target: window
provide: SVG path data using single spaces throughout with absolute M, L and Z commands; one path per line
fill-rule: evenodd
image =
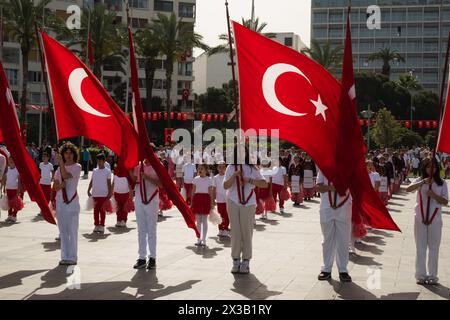
M 132 18 L 131 23 L 132 28 L 144 28 L 148 24 L 148 20 L 147 19 L 137 18 Z
M 178 63 L 178 75 L 185 76 L 192 76 L 193 74 L 193 66 L 192 62 L 189 62 L 185 63 Z
M 190 3 L 186 3 L 180 2 L 179 5 L 179 17 L 191 18 L 195 18 L 195 4 Z
M 129 1 L 130 7 L 134 8 L 143 9 L 147 9 L 148 7 L 148 0 L 131 0 Z
M 293 45 L 293 38 L 291 37 L 288 37 L 284 38 L 284 45 L 290 47 L 294 46 Z
M 14 69 L 5 69 L 6 74 L 8 81 L 11 86 L 15 86 L 18 85 L 18 70 Z
M 44 100 L 45 102 L 45 95 L 40 93 L 41 92 L 30 92 L 30 102 L 33 104 L 41 104 Z
M 146 87 L 146 83 L 145 78 L 139 78 L 138 80 L 138 84 L 140 89 L 145 89 Z
M 34 82 L 34 83 L 38 82 L 42 82 L 42 75 L 40 71 L 28 71 L 28 81 L 30 82 Z
M 153 87 L 154 89 L 158 89 L 162 90 L 161 89 L 165 90 L 167 87 L 166 83 L 167 84 L 166 80 L 160 79 L 154 79 L 153 82 L 154 80 Z
M 156 11 L 173 12 L 173 2 L 169 1 L 165 1 L 155 0 L 154 5 L 154 10 Z
M 9 63 L 18 64 L 19 62 L 20 53 L 18 48 L 12 48 L 4 47 L 3 50 L 3 62 L 5 63 Z

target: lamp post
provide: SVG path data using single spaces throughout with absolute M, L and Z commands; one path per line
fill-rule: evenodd
M 367 150 L 370 150 L 370 121 L 372 118 L 375 112 L 371 111 L 371 106 L 369 103 L 368 108 L 369 109 L 361 111 L 361 115 L 364 119 L 368 120 L 367 141 L 367 146 L 368 146 Z
M 413 113 L 414 109 L 413 104 L 413 93 L 415 89 L 410 87 L 409 89 L 408 87 L 408 91 L 410 95 L 410 125 L 410 129 L 413 130 L 413 124 L 412 126 L 413 120 Z M 409 75 L 413 78 L 414 78 L 413 72 L 416 70 L 412 69 L 409 71 Z

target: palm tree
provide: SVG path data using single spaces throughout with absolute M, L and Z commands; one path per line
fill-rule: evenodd
M 311 48 L 306 48 L 302 50 L 302 53 L 307 55 L 321 65 L 326 69 L 332 73 L 336 71 L 342 64 L 343 46 L 337 46 L 332 48 L 330 41 L 326 41 L 322 46 L 316 39 L 311 39 Z
M 242 25 L 248 28 L 269 38 L 275 38 L 277 34 L 273 33 L 263 33 L 263 30 L 267 27 L 267 23 L 265 22 L 260 23 L 258 17 L 254 21 L 251 19 L 246 19 L 242 18 Z M 220 53 L 229 53 L 229 38 L 227 33 L 225 34 L 220 34 L 219 39 L 224 42 L 224 43 L 210 49 L 208 53 L 209 56 Z M 232 36 L 232 41 L 234 45 L 234 40 Z
M 369 61 L 381 60 L 383 62 L 382 73 L 383 74 L 387 76 L 389 78 L 390 76 L 390 72 L 391 68 L 390 64 L 392 60 L 393 61 L 405 62 L 405 58 L 396 50 L 392 50 L 389 48 L 383 48 L 376 52 L 371 54 L 368 58 Z
M 202 36 L 194 32 L 194 27 L 192 23 L 186 23 L 181 20 L 177 20 L 176 16 L 173 12 L 170 16 L 160 13 L 157 14 L 157 19 L 153 20 L 152 28 L 154 33 L 157 37 L 158 44 L 160 47 L 160 53 L 166 57 L 166 61 L 165 65 L 166 71 L 166 110 L 169 115 L 173 106 L 170 98 L 172 87 L 172 79 L 174 63 L 184 54 L 193 47 L 197 47 L 208 51 L 209 47 L 202 42 Z M 170 129 L 170 117 L 168 117 L 168 126 Z
M 113 66 L 116 71 L 126 74 L 124 67 L 126 51 L 122 51 L 122 46 L 125 42 L 126 29 L 121 23 L 117 22 L 117 14 L 113 11 L 109 11 L 104 4 L 96 4 L 94 8 L 84 7 L 81 19 L 81 28 L 70 30 L 65 26 L 65 21 L 61 20 L 57 29 L 58 36 L 58 40 L 67 41 L 67 47 L 74 47 L 72 51 L 76 52 L 84 61 L 86 59 L 88 30 L 88 23 L 92 39 L 92 43 L 94 55 L 94 61 L 93 72 L 100 81 L 102 77 L 102 71 L 105 64 Z
M 45 16 L 49 17 L 48 10 L 45 9 L 46 5 L 52 1 L 50 0 L 41 0 L 35 5 L 33 0 L 10 0 L 8 1 L 1 1 L 0 6 L 2 6 L 4 11 L 3 15 L 5 20 L 5 29 L 13 39 L 19 43 L 22 57 L 22 89 L 20 101 L 20 117 L 22 125 L 25 121 L 26 117 L 26 110 L 28 90 L 27 91 L 28 79 L 28 74 L 29 66 L 28 61 L 30 52 L 36 44 L 35 31 L 35 23 L 42 18 L 44 11 L 46 11 Z
M 411 73 L 408 73 L 400 75 L 399 79 L 396 83 L 401 87 L 409 91 L 418 91 L 422 89 L 422 87 L 416 77 L 414 77 Z
M 137 53 L 144 58 L 145 62 L 144 69 L 145 67 L 145 75 L 146 97 L 146 112 L 152 112 L 152 98 L 153 82 L 155 74 L 156 66 L 156 60 L 160 53 L 161 49 L 160 44 L 157 36 L 151 27 L 146 27 L 145 29 L 141 29 L 136 32 L 135 38 Z

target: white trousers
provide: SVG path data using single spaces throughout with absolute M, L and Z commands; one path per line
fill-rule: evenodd
M 436 218 L 431 225 L 427 226 L 423 224 L 419 219 L 415 219 L 414 226 L 414 233 L 416 245 L 416 271 L 415 275 L 416 279 L 431 279 L 438 280 L 438 266 L 439 250 L 442 232 L 442 219 Z M 428 249 L 428 273 L 426 267 L 427 253 Z
M 61 247 L 61 260 L 77 261 L 77 246 L 78 238 L 79 218 L 80 210 L 79 199 L 77 196 L 68 206 L 61 201 L 57 201 L 56 212 L 57 221 L 60 235 Z
M 322 272 L 331 272 L 335 258 L 339 273 L 347 273 L 348 271 L 347 266 L 349 259 L 348 245 L 351 237 L 351 221 L 334 220 L 325 221 L 321 222 L 321 226 L 323 237 L 323 260 L 324 264 L 321 269 Z
M 207 240 L 206 239 L 208 227 L 208 215 L 202 215 L 196 214 L 196 220 L 197 228 L 200 233 L 200 239 L 203 241 Z
M 256 205 L 247 206 L 239 205 L 228 199 L 227 202 L 227 209 L 229 217 L 231 230 L 231 246 L 232 248 L 231 253 L 232 259 L 239 259 L 250 260 L 252 257 L 252 239 L 253 235 Z
M 141 201 L 140 195 L 139 188 L 136 188 L 135 206 L 136 206 L 135 210 L 138 232 L 138 244 L 139 248 L 138 251 L 139 259 L 143 260 L 147 258 L 147 247 L 148 245 L 149 257 L 156 259 L 157 226 L 159 204 L 159 199 L 158 195 L 147 205 L 143 205 Z

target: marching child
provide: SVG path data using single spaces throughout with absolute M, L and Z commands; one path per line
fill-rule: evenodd
M 415 275 L 417 284 L 423 284 L 436 285 L 438 282 L 438 266 L 439 250 L 441 239 L 443 222 L 442 221 L 442 206 L 448 205 L 448 192 L 447 185 L 440 175 L 438 162 L 434 159 L 427 159 L 423 160 L 421 177 L 415 179 L 412 183 L 406 190 L 408 192 L 418 191 L 416 201 L 414 227 L 414 233 L 416 245 L 416 252 Z M 427 250 L 428 252 L 428 264 L 427 261 Z
M 104 153 L 99 153 L 97 156 L 97 161 L 98 167 L 94 169 L 90 183 L 88 189 L 88 196 L 91 197 L 92 195 L 94 202 L 94 221 L 95 227 L 93 232 L 103 234 L 104 230 L 106 215 L 106 211 L 111 212 L 112 208 L 108 208 L 109 200 L 111 198 L 112 194 L 111 173 L 110 169 L 106 168 L 105 165 L 106 159 Z
M 278 196 L 280 212 L 282 215 L 284 212 L 284 203 L 285 199 L 283 198 L 282 193 L 285 188 L 287 188 L 288 183 L 288 179 L 286 167 L 282 165 L 277 165 L 272 168 L 273 173 L 272 178 L 272 194 L 274 199 L 275 205 L 276 208 L 276 204 L 277 198 Z
M 378 191 L 379 189 L 379 195 L 381 199 L 385 205 L 386 206 L 388 205 L 389 197 L 389 184 L 388 171 L 385 165 L 385 159 L 382 155 L 379 159 L 378 172 L 380 176 L 380 185 Z
M 16 167 L 12 155 L 8 159 L 8 168 L 6 173 L 3 178 L 4 180 L 3 185 L 6 190 L 6 194 L 8 199 L 8 204 L 9 208 L 8 212 L 8 216 L 5 222 L 10 223 L 15 223 L 17 220 L 17 213 L 24 208 L 24 205 L 21 197 L 20 196 L 21 186 L 19 173 Z
M 133 189 L 131 186 L 131 178 L 128 172 L 119 161 L 114 171 L 114 177 L 113 186 L 114 198 L 116 202 L 117 206 L 116 211 L 117 218 L 117 222 L 115 226 L 118 228 L 126 228 L 126 225 L 128 213 L 134 210 L 133 201 Z
M 311 159 L 309 155 L 306 155 L 306 157 L 303 166 L 303 177 L 304 175 L 303 183 L 304 197 L 306 201 L 310 201 L 314 196 L 315 192 L 314 183 L 314 176 L 316 176 L 316 167 L 314 163 Z
M 188 205 L 191 205 L 192 200 L 193 188 L 193 181 L 196 171 L 195 163 L 194 165 L 191 161 L 186 161 L 182 168 L 183 177 L 182 182 L 183 180 L 183 184 L 186 194 L 186 199 L 185 199 Z
M 42 161 L 39 166 L 40 171 L 41 175 L 40 181 L 40 185 L 44 193 L 45 198 L 48 203 L 49 203 L 51 199 L 52 187 L 51 187 L 53 179 L 54 173 L 54 169 L 53 165 L 49 162 L 51 156 L 47 153 L 45 151 L 42 155 Z
M 193 212 L 196 216 L 197 224 L 197 228 L 200 232 L 200 237 L 195 245 L 197 246 L 206 247 L 206 239 L 208 224 L 208 219 L 207 219 L 211 209 L 213 196 L 212 191 L 212 181 L 208 175 L 208 169 L 206 164 L 200 164 L 198 168 L 198 175 L 194 178 L 192 182 L 193 186 L 193 193 L 192 208 Z
M 218 237 L 223 236 L 230 237 L 229 226 L 229 219 L 226 206 L 226 193 L 223 187 L 223 183 L 226 167 L 225 161 L 220 161 L 217 166 L 218 174 L 213 177 L 213 192 L 214 196 L 217 206 L 217 210 L 220 215 L 222 219 L 222 223 L 218 226 L 219 228 L 219 232 Z
M 294 162 L 290 165 L 289 170 L 289 179 L 291 191 L 291 199 L 294 203 L 294 206 L 299 206 L 303 201 L 303 193 L 301 189 L 301 185 L 303 182 L 303 166 L 298 155 L 294 155 Z

